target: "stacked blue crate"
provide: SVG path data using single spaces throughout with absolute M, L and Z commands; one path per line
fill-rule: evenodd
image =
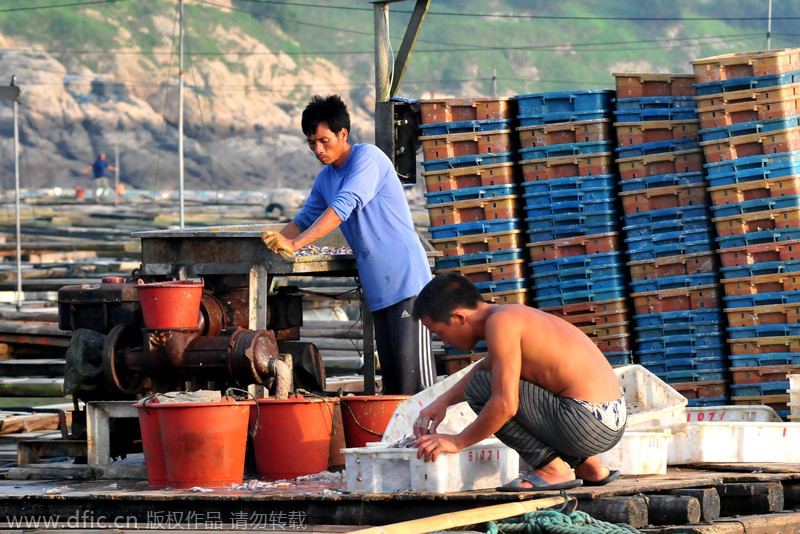
M 725 341 L 725 322 L 721 304 L 713 228 L 705 183 L 698 163 L 700 154 L 698 139 L 699 122 L 696 114 L 690 75 L 675 75 L 682 83 L 671 83 L 664 88 L 663 79 L 658 79 L 660 94 L 651 96 L 645 75 L 616 74 L 619 89 L 625 87 L 625 96 L 616 98 L 617 161 L 621 168 L 620 195 L 625 224 L 623 229 L 629 262 L 638 361 L 688 398 L 690 406 L 726 405 L 729 398 L 728 350 Z
M 731 57 L 701 59 L 694 62 L 701 141 L 707 162 L 706 169 L 720 259 L 726 318 L 728 322 L 727 341 L 731 348 L 732 400 L 734 404 L 765 404 L 775 408 L 784 419 L 788 416 L 788 374 L 800 370 L 800 327 L 797 313 L 800 296 L 800 182 L 800 91 L 800 49 L 739 54 Z
M 431 244 L 443 255 L 434 259 L 434 273 L 457 272 L 474 282 L 488 302 L 527 304 L 527 265 L 520 215 L 519 175 L 516 163 L 516 137 L 513 133 L 515 114 L 512 99 L 452 99 L 420 101 L 422 122 L 420 142 L 422 146 L 427 208 L 430 222 L 428 230 Z M 468 354 L 446 346 L 444 355 L 436 355 L 440 373 L 450 374 L 483 356 L 485 348 L 478 347 Z
M 613 166 L 614 141 L 611 128 L 611 104 L 615 92 L 611 90 L 583 90 L 568 92 L 550 92 L 515 96 L 518 108 L 519 162 L 523 175 L 522 191 L 531 273 L 529 281 L 537 307 L 571 322 L 591 337 L 614 366 L 632 363 L 623 253 L 617 236 L 619 223 Z

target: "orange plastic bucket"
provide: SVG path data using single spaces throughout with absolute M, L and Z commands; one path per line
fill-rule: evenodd
M 336 399 L 321 399 L 298 396 L 288 399 L 258 399 L 253 421 L 258 423 L 253 440 L 253 445 L 258 476 L 267 480 L 292 479 L 300 476 L 318 473 L 327 470 L 333 423 L 332 415 Z
M 365 447 L 368 442 L 380 441 L 398 405 L 405 400 L 411 397 L 411 395 L 369 395 L 367 396 L 344 396 L 340 398 L 345 441 L 347 448 L 360 447 Z
M 188 328 L 194 328 L 198 326 L 200 305 L 204 284 L 202 280 L 183 280 L 149 283 L 139 280 L 137 286 L 139 299 L 146 328 L 153 329 Z
M 155 488 L 162 488 L 168 485 L 167 475 L 162 445 L 158 412 L 154 407 L 157 399 L 150 403 L 135 404 L 138 410 L 146 472 L 149 486 Z
M 197 486 L 212 488 L 228 487 L 233 484 L 242 484 L 243 478 L 250 411 L 253 401 L 223 400 L 216 402 L 161 403 L 151 406 L 157 411 L 168 485 L 175 488 L 187 488 Z

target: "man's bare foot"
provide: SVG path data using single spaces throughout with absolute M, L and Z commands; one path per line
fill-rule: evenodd
M 506 486 L 509 487 L 513 486 L 521 490 L 528 489 L 535 489 L 544 486 L 559 486 L 576 480 L 576 476 L 572 469 L 566 463 L 558 458 L 549 464 L 540 468 L 530 471 Z
M 541 491 L 564 490 L 575 488 L 581 486 L 583 482 L 582 480 L 573 478 L 562 482 L 550 482 L 544 479 L 533 471 L 531 471 L 522 475 L 504 486 L 496 488 L 497 491 L 508 492 L 522 492 Z
M 602 484 L 608 483 L 619 476 L 619 472 L 610 470 L 601 463 L 597 457 L 590 457 L 582 463 L 575 467 L 575 474 L 582 479 L 588 485 L 601 483 Z

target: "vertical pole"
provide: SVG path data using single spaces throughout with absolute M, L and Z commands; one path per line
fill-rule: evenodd
M 362 295 L 361 303 L 362 309 L 363 343 L 364 363 L 364 395 L 375 395 L 375 374 L 376 370 L 375 351 L 374 323 L 372 315 Z
M 771 51 L 771 32 L 772 10 L 772 0 L 768 0 L 768 18 L 767 41 L 767 49 Z
M 276 177 L 276 189 L 279 189 L 281 186 L 281 169 L 279 163 L 278 131 L 276 131 L 273 136 L 274 158 L 274 163 L 273 168 L 275 169 Z
M 389 99 L 390 89 L 390 76 L 388 52 L 389 44 L 389 26 L 388 17 L 389 9 L 387 3 L 375 3 L 374 8 L 375 61 L 375 72 L 376 102 L 384 102 Z
M 19 142 L 18 113 L 18 103 L 15 99 L 13 103 L 13 115 L 14 123 L 13 127 L 14 133 L 15 175 L 15 211 L 16 233 L 16 266 L 17 284 L 16 307 L 18 311 L 21 307 L 22 296 L 21 253 L 21 233 L 20 210 L 20 190 L 19 167 L 19 153 L 20 155 Z
M 493 68 L 492 83 L 492 91 L 493 97 L 497 97 L 497 85 L 496 68 Z
M 179 0 L 179 104 L 178 133 L 179 169 L 179 227 L 184 229 L 184 146 L 183 142 L 184 120 L 184 87 L 183 78 L 184 74 L 183 61 L 183 33 L 183 0 Z
M 119 205 L 118 204 L 119 198 L 119 149 L 118 142 L 115 142 L 115 183 L 114 192 L 115 206 Z

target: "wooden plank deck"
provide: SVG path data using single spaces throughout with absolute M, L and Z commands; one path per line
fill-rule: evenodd
M 98 480 L 0 481 L 0 517 L 23 513 L 28 517 L 49 516 L 69 517 L 78 510 L 86 510 L 86 517 L 124 517 L 135 521 L 140 528 L 192 528 L 191 518 L 213 519 L 222 525 L 235 525 L 235 518 L 253 518 L 265 513 L 283 517 L 284 523 L 293 517 L 310 528 L 314 525 L 380 525 L 496 504 L 556 496 L 559 492 L 529 492 L 516 494 L 486 490 L 444 494 L 401 493 L 386 495 L 358 495 L 347 492 L 345 479 L 340 475 L 322 475 L 288 483 L 272 483 L 254 480 L 237 488 L 208 491 L 167 489 L 148 490 L 144 481 Z M 600 520 L 625 522 L 648 533 L 687 532 L 738 532 L 736 525 L 754 524 L 781 525 L 796 528 L 800 523 L 796 488 L 800 483 L 800 465 L 752 465 L 758 472 L 733 471 L 728 465 L 670 468 L 666 475 L 624 477 L 604 487 L 580 487 L 566 493 L 577 500 L 577 508 Z M 700 521 L 693 526 L 681 525 L 685 530 L 675 530 L 679 525 L 663 524 L 663 519 L 648 509 L 648 497 L 671 495 L 673 490 L 686 490 L 692 488 L 712 488 L 719 494 L 725 511 L 725 502 L 738 506 L 714 521 L 714 525 L 724 524 L 724 530 L 707 530 L 711 523 Z M 776 529 L 768 532 L 799 532 Z M 745 506 L 739 504 L 744 497 L 749 504 Z M 753 520 L 738 516 L 758 516 Z M 747 533 L 760 532 L 747 527 Z

